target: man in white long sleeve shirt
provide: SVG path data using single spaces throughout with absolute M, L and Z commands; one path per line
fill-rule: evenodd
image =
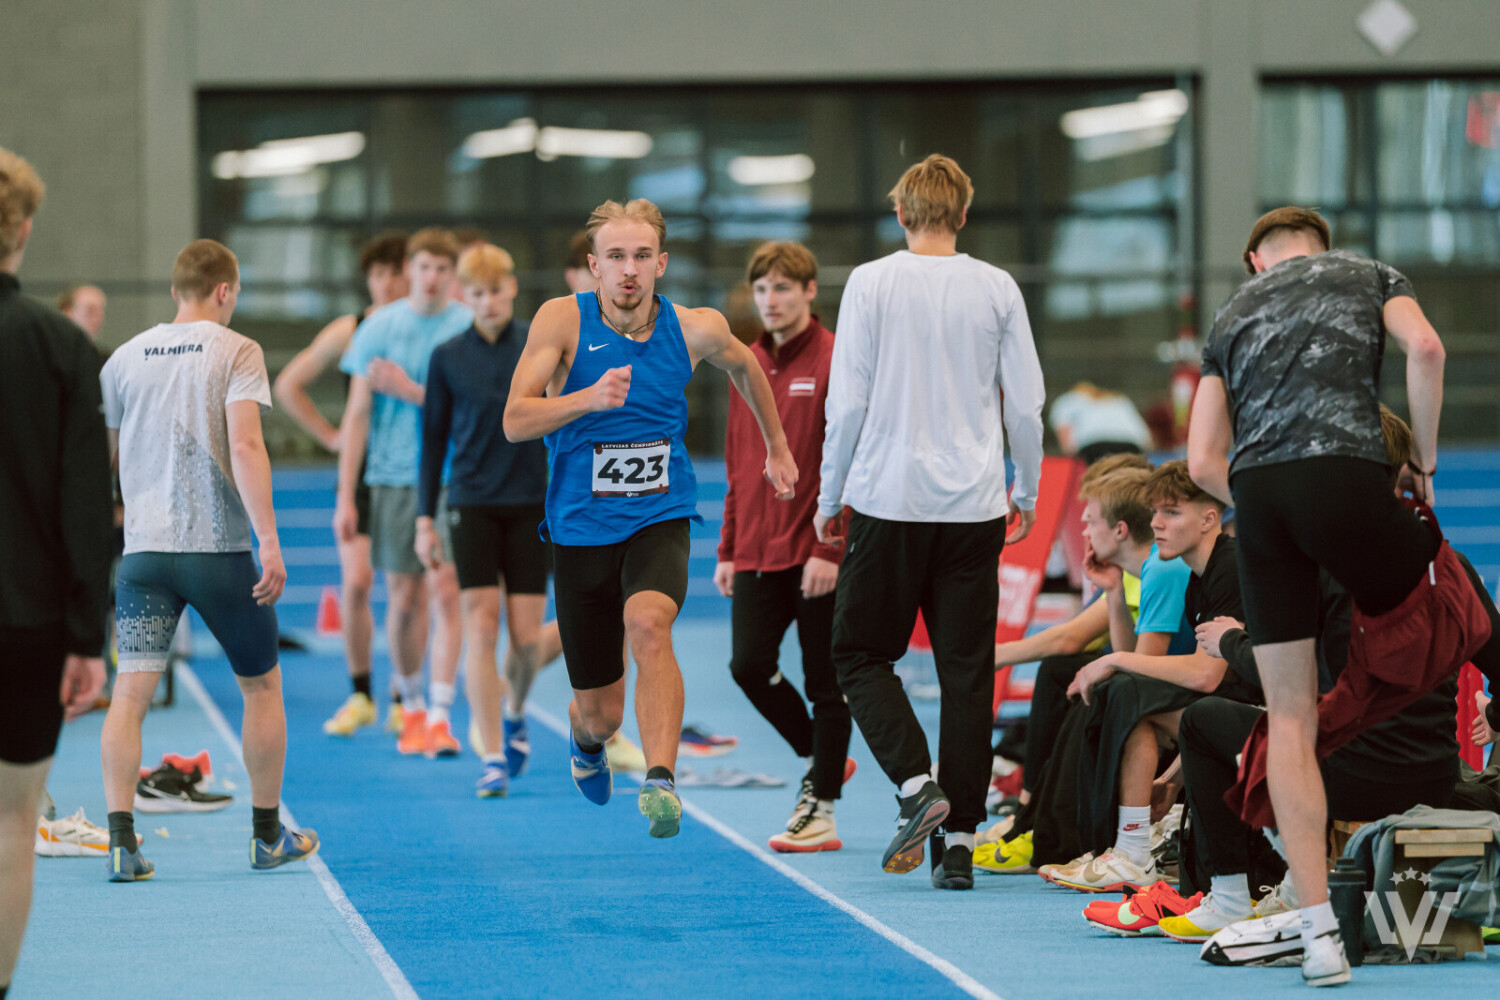
M 938 888 L 971 889 L 973 834 L 982 818 L 990 768 L 998 555 L 1005 541 L 1020 541 L 1033 524 L 1042 453 L 1044 385 L 1023 300 L 1010 274 L 956 251 L 956 237 L 974 193 L 969 179 L 952 159 L 935 154 L 908 170 L 890 194 L 910 248 L 854 269 L 842 298 L 826 408 L 827 422 L 816 523 L 821 540 L 833 541 L 833 518 L 845 504 L 852 509 L 835 612 L 833 651 L 838 677 L 855 720 L 888 777 L 901 788 L 899 828 L 883 859 L 883 870 L 900 874 L 922 864 L 927 838 L 943 827 L 943 843 L 934 840 L 932 882 Z M 929 631 L 942 693 L 939 753 L 941 783 L 932 780 L 928 744 L 892 667 L 907 647 L 920 608 Z M 1008 431 L 1016 478 L 1008 501 L 1003 448 Z

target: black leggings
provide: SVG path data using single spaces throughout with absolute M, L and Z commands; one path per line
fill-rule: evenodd
M 1438 539 L 1395 497 L 1386 467 L 1372 461 L 1343 457 L 1319 457 L 1238 471 L 1231 480 L 1236 510 L 1239 572 L 1249 635 L 1255 646 L 1315 638 L 1320 604 L 1318 574 L 1320 566 L 1347 590 L 1361 611 L 1372 616 L 1386 613 L 1401 603 L 1411 592 L 1437 553 Z
M 1067 689 L 1080 669 L 1100 656 L 1102 651 L 1049 657 L 1041 660 L 1037 671 L 1026 729 L 1026 750 L 1022 782 L 1023 789 L 1031 793 L 1036 792 L 1055 746 L 1069 705 Z

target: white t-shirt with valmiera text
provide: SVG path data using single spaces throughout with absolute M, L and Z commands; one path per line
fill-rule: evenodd
M 180 324 L 160 324 L 134 337 L 111 354 L 101 374 L 106 426 L 119 430 L 119 470 L 125 513 L 125 552 L 240 552 L 252 549 L 251 526 L 232 472 L 226 406 L 233 401 L 253 400 L 267 410 L 272 402 L 262 349 L 256 342 L 214 322 L 200 321 Z

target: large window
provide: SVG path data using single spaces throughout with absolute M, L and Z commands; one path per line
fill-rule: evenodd
M 201 217 L 206 234 L 225 240 L 242 259 L 244 287 L 237 325 L 263 341 L 273 365 L 305 342 L 319 323 L 364 304 L 355 265 L 360 243 L 380 230 L 438 225 L 476 227 L 514 254 L 520 272 L 522 316 L 565 289 L 560 281 L 565 247 L 592 207 L 607 198 L 649 197 L 667 215 L 670 264 L 659 290 L 687 304 L 717 306 L 748 336 L 759 330 L 745 296 L 735 292 L 751 249 L 766 238 L 807 242 L 821 261 L 819 314 L 835 328 L 841 287 L 851 267 L 904 245 L 886 194 L 904 168 L 932 151 L 953 155 L 973 177 L 977 193 L 959 248 L 1014 272 L 1024 289 L 1049 382 L 1055 391 L 1084 378 L 1125 390 L 1143 404 L 1164 394 L 1167 375 L 1156 348 L 1177 331 L 1179 296 L 1192 291 L 1192 84 L 1158 79 L 1126 82 L 850 86 L 612 87 L 472 91 L 204 93 L 199 100 Z M 714 454 L 721 446 L 725 383 L 705 370 L 691 388 L 694 451 Z M 282 448 L 302 446 L 288 433 Z
M 1291 203 L 1318 206 L 1330 220 L 1336 244 L 1374 255 L 1400 269 L 1412 279 L 1419 301 L 1444 340 L 1449 354 L 1442 429 L 1444 438 L 1494 440 L 1500 428 L 1500 280 L 1500 78 L 1374 81 L 1268 80 L 1262 93 L 1261 194 L 1265 209 Z M 1383 390 L 1388 399 L 1404 407 L 1404 366 L 1397 354 L 1384 364 Z

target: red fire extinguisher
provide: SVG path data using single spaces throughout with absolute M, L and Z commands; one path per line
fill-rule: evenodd
M 1183 294 L 1179 300 L 1179 324 L 1176 345 L 1176 356 L 1170 379 L 1170 396 L 1172 405 L 1174 438 L 1177 444 L 1185 444 L 1194 395 L 1201 377 L 1201 351 L 1195 335 L 1194 316 L 1195 298 L 1190 294 Z

